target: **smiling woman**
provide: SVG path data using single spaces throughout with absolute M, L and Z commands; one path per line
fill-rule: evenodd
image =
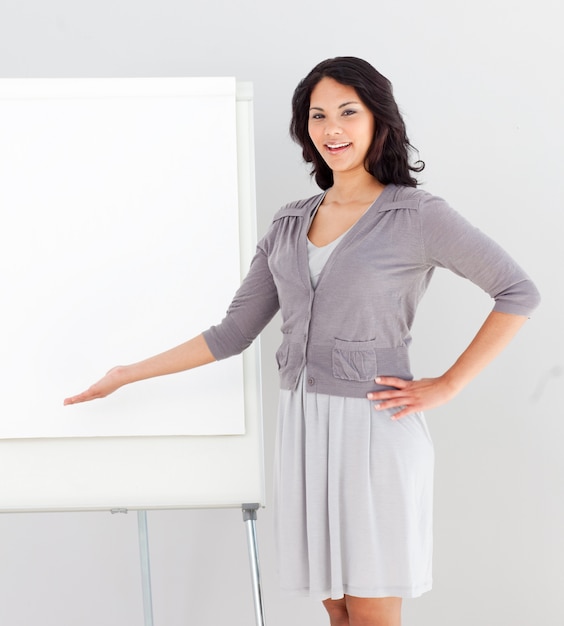
M 432 536 L 433 448 L 423 411 L 448 402 L 502 350 L 538 303 L 538 292 L 529 278 L 506 252 L 437 197 L 418 189 L 413 173 L 423 170 L 422 162 L 410 163 L 411 147 L 388 80 L 365 61 L 348 56 L 322 61 L 301 82 L 294 93 L 291 130 L 323 193 L 283 206 L 259 244 L 249 271 L 221 323 L 173 350 L 112 372 L 81 395 L 68 399 L 69 404 L 106 395 L 126 383 L 234 356 L 248 347 L 279 309 L 282 320 L 282 344 L 276 354 L 281 386 L 278 421 L 275 504 L 280 580 L 283 590 L 323 600 L 333 626 L 400 626 L 402 598 L 415 598 L 432 588 Z M 413 380 L 408 355 L 415 312 L 436 267 L 445 267 L 477 284 L 494 299 L 493 309 L 467 349 L 440 377 Z

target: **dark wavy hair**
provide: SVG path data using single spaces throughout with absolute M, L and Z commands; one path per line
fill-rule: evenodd
M 329 77 L 344 85 L 353 87 L 364 104 L 372 112 L 375 122 L 374 136 L 367 154 L 365 166 L 367 171 L 383 184 L 394 184 L 416 187 L 419 181 L 410 174 L 414 172 L 421 172 L 425 166 L 424 161 L 418 160 L 413 164 L 409 164 L 410 151 L 415 150 L 408 140 L 405 125 L 394 98 L 391 82 L 365 60 L 354 57 L 337 57 L 320 62 L 298 85 L 292 97 L 292 117 L 290 125 L 290 135 L 301 147 L 304 160 L 312 165 L 311 172 L 320 188 L 327 189 L 333 185 L 333 173 L 316 149 L 309 135 L 308 127 L 310 99 L 313 89 L 322 78 Z

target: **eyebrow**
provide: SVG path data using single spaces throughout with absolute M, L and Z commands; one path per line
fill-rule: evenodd
M 359 102 L 355 101 L 350 101 L 339 105 L 338 109 L 339 108 L 340 109 L 344 107 L 348 106 L 352 104 L 359 104 Z M 324 109 L 320 107 L 310 107 L 310 111 L 312 110 L 316 110 L 323 111 Z

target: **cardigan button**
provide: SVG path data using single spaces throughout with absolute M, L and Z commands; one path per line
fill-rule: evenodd
M 313 386 L 315 382 L 315 379 L 311 377 L 309 377 L 307 381 L 308 385 Z

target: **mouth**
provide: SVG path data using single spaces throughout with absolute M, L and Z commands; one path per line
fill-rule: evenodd
M 325 144 L 326 149 L 327 149 L 330 154 L 338 154 L 346 150 L 351 144 L 351 142 L 340 142 L 342 143 L 337 143 Z

